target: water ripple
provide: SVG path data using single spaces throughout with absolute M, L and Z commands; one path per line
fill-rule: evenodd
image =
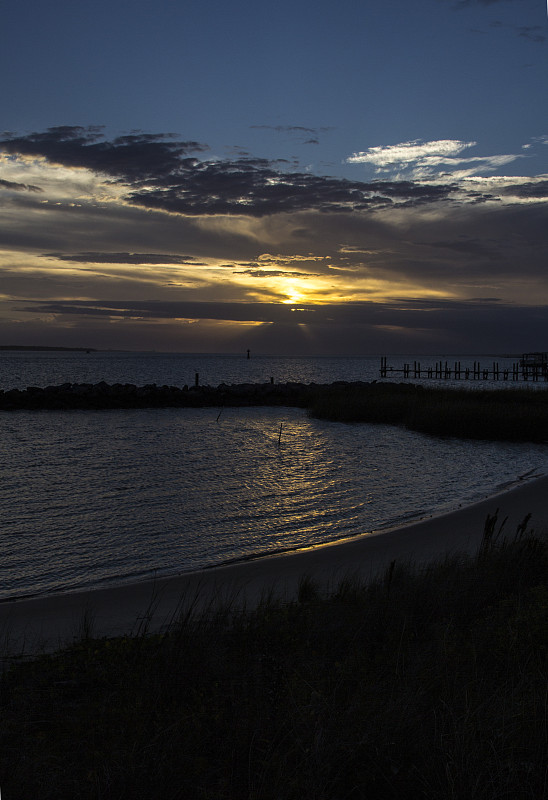
M 174 409 L 62 413 L 54 412 L 10 414 L 1 434 L 6 456 L 0 466 L 0 508 L 3 514 L 0 535 L 0 599 L 67 588 L 102 585 L 203 567 L 265 553 L 328 541 L 393 525 L 473 501 L 530 470 L 545 470 L 548 460 L 543 446 L 434 439 L 388 426 L 347 425 L 310 419 L 300 409 L 225 409 L 218 420 L 218 409 Z

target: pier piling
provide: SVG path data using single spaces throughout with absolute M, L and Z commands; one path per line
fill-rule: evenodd
M 497 381 L 501 380 L 508 381 L 511 377 L 511 381 L 530 381 L 537 382 L 541 380 L 548 382 L 548 354 L 534 354 L 525 354 L 520 361 L 508 366 L 501 368 L 498 361 L 493 361 L 490 367 L 482 367 L 479 361 L 474 361 L 472 367 L 467 366 L 463 368 L 461 361 L 457 361 L 451 366 L 448 361 L 436 361 L 434 365 L 422 366 L 420 361 L 415 360 L 412 365 L 405 362 L 401 368 L 388 367 L 386 356 L 381 357 L 380 370 L 380 377 L 385 378 L 389 375 L 400 373 L 404 379 L 414 378 L 419 379 L 423 378 L 439 380 L 447 379 L 461 380 L 461 379 L 478 381 L 483 380 Z M 544 358 L 534 360 L 532 356 Z

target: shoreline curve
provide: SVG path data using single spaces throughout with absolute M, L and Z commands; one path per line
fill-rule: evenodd
M 505 519 L 504 532 L 510 536 L 530 513 L 529 529 L 540 535 L 548 534 L 548 475 L 532 478 L 525 475 L 497 494 L 449 512 L 404 524 L 395 528 L 383 529 L 345 539 L 226 564 L 211 568 L 111 587 L 91 589 L 6 601 L 0 604 L 0 658 L 8 659 L 21 655 L 31 655 L 58 650 L 81 637 L 85 620 L 95 638 L 137 634 L 142 631 L 161 632 L 171 625 L 183 609 L 192 606 L 198 610 L 206 610 L 226 601 L 250 609 L 271 592 L 277 598 L 290 600 L 295 596 L 303 576 L 310 577 L 326 588 L 335 587 L 345 576 L 354 575 L 364 580 L 373 579 L 393 561 L 428 563 L 448 555 L 475 553 L 481 541 L 487 516 L 498 513 L 499 526 Z

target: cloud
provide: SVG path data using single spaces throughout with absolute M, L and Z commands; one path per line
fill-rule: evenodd
M 306 144 L 311 143 L 317 144 L 319 141 L 319 134 L 327 132 L 334 129 L 333 126 L 325 126 L 314 128 L 301 126 L 281 125 L 274 126 L 262 124 L 264 125 L 254 125 L 250 126 L 251 129 L 262 130 L 271 130 L 278 133 L 299 134 L 310 134 L 311 138 L 307 139 L 302 143 Z
M 105 322 L 114 323 L 117 340 L 131 345 L 131 331 L 137 338 L 145 336 L 150 347 L 164 341 L 170 348 L 195 339 L 189 338 L 210 320 L 215 340 L 225 325 L 245 325 L 234 341 L 241 350 L 245 346 L 263 352 L 280 352 L 280 346 L 293 352 L 362 354 L 366 353 L 399 352 L 396 347 L 403 342 L 423 353 L 477 353 L 478 342 L 489 352 L 517 352 L 531 350 L 548 323 L 548 306 L 502 303 L 494 299 L 473 299 L 465 302 L 440 299 L 413 298 L 381 303 L 333 303 L 319 306 L 299 303 L 294 306 L 275 303 L 111 302 L 64 301 L 32 304 L 23 310 L 59 319 L 59 324 L 74 325 L 76 320 L 82 319 L 80 331 L 105 331 Z M 194 321 L 194 325 L 181 325 Z
M 198 165 L 186 175 L 184 181 L 175 181 L 169 186 L 133 191 L 127 197 L 129 201 L 136 204 L 182 214 L 188 214 L 264 216 L 279 213 L 292 213 L 308 210 L 332 212 L 373 209 L 395 204 L 424 203 L 450 193 L 450 187 L 422 186 L 403 183 L 365 183 L 296 172 L 281 173 L 264 164 L 240 160 L 236 162 L 208 163 Z
M 132 305 L 121 318 L 126 301 L 240 302 L 247 307 L 242 323 L 258 301 L 288 305 L 292 297 L 317 321 L 323 313 L 308 303 L 332 305 L 335 298 L 347 304 L 374 299 L 379 308 L 393 297 L 444 297 L 455 302 L 477 294 L 522 303 L 548 301 L 548 282 L 545 264 L 548 178 L 509 177 L 439 178 L 434 183 L 409 180 L 352 181 L 292 171 L 283 172 L 266 159 L 197 160 L 191 167 L 183 153 L 174 167 L 143 180 L 137 165 L 110 165 L 112 174 L 93 181 L 87 172 L 68 184 L 67 196 L 15 192 L 1 211 L 0 228 L 0 285 L 3 293 L 32 315 L 30 300 L 56 303 L 103 297 L 116 307 L 75 306 L 75 316 L 82 319 L 86 307 L 94 318 L 111 315 L 127 320 L 138 311 Z M 468 142 L 448 138 L 449 146 L 431 142 L 403 142 L 398 158 L 408 157 L 412 145 L 415 158 L 462 159 Z M 18 159 L 20 183 L 27 182 L 26 166 L 37 183 L 59 167 L 25 157 Z M 85 142 L 77 158 L 73 140 L 68 141 L 69 157 L 81 163 L 87 156 Z M 395 146 L 375 149 L 376 159 L 395 159 Z M 64 320 L 69 316 L 65 305 L 56 309 Z M 123 168 L 136 179 L 118 179 Z M 75 167 L 62 167 L 70 177 Z M 538 137 L 534 144 L 545 143 L 546 137 Z
M 404 182 L 392 183 L 368 183 L 315 175 L 307 172 L 281 171 L 279 161 L 245 157 L 229 160 L 201 160 L 187 155 L 192 151 L 205 151 L 208 147 L 192 141 L 178 142 L 167 134 L 138 134 L 116 138 L 111 142 L 103 141 L 98 129 L 64 126 L 37 133 L 0 139 L 0 148 L 14 155 L 42 157 L 53 163 L 65 166 L 86 168 L 124 182 L 128 187 L 125 201 L 147 208 L 187 215 L 224 215 L 231 214 L 260 217 L 265 215 L 314 209 L 325 212 L 374 209 L 388 205 L 418 204 L 438 199 L 451 191 L 450 187 L 419 185 Z
M 548 179 L 538 179 L 540 180 L 523 183 L 510 183 L 502 188 L 502 193 L 507 196 L 526 198 L 536 198 L 546 200 L 548 200 Z
M 53 258 L 63 261 L 86 263 L 123 264 L 137 265 L 141 264 L 148 265 L 179 265 L 190 264 L 194 266 L 204 265 L 191 256 L 181 256 L 160 254 L 107 252 L 88 252 L 68 254 L 58 252 L 56 253 L 47 253 L 43 254 L 44 257 Z
M 86 206 L 86 195 L 102 192 L 107 198 L 147 209 L 187 216 L 267 217 L 277 214 L 317 211 L 324 213 L 356 212 L 415 207 L 447 200 L 455 202 L 483 202 L 490 198 L 462 183 L 463 179 L 484 172 L 491 172 L 524 155 L 462 156 L 462 152 L 476 144 L 453 139 L 430 141 L 415 140 L 394 145 L 372 147 L 348 158 L 347 163 L 372 165 L 379 174 L 390 174 L 390 180 L 355 181 L 287 169 L 287 162 L 258 158 L 206 159 L 188 156 L 191 150 L 205 151 L 208 147 L 193 141 L 179 141 L 169 134 L 134 134 L 105 141 L 98 129 L 66 126 L 40 133 L 0 138 L 0 148 L 12 155 L 46 160 L 33 167 L 33 176 L 41 172 L 46 183 L 48 176 L 42 164 L 56 164 L 65 172 L 53 186 L 58 207 L 65 205 L 60 188 L 71 186 L 82 193 L 77 205 Z M 69 179 L 76 167 L 88 169 L 78 188 L 78 181 Z M 89 176 L 97 175 L 94 185 Z
M 314 134 L 318 131 L 316 128 L 312 128 L 301 126 L 280 125 L 276 126 L 268 125 L 253 125 L 249 127 L 252 129 L 257 129 L 272 130 L 281 133 L 301 133 Z
M 370 163 L 378 167 L 383 167 L 397 165 L 405 165 L 411 162 L 419 162 L 427 158 L 445 158 L 459 154 L 465 149 L 476 145 L 476 142 L 464 142 L 457 140 L 440 140 L 424 142 L 419 139 L 394 145 L 382 146 L 374 146 L 363 152 L 355 153 L 346 159 L 347 163 Z
M 313 273 L 294 271 L 294 272 L 282 270 L 270 270 L 257 268 L 259 269 L 235 270 L 234 274 L 248 275 L 252 277 L 263 278 L 281 277 L 288 278 L 307 278 L 312 276 L 316 276 L 321 273 Z
M 84 127 L 78 126 L 58 126 L 41 133 L 32 133 L 25 136 L 7 136 L 0 139 L 0 146 L 6 153 L 43 157 L 51 162 L 73 167 L 83 167 L 132 181 L 141 181 L 171 174 L 184 166 L 187 154 L 206 151 L 207 146 L 195 141 L 177 141 L 172 134 L 154 134 L 138 133 L 117 137 L 111 142 L 103 140 L 102 129 L 97 126 Z
M 28 184 L 24 184 L 7 180 L 0 179 L 0 187 L 12 191 L 43 192 L 43 189 L 37 186 Z
M 364 151 L 356 153 L 346 159 L 346 163 L 372 165 L 375 169 L 377 174 L 390 173 L 399 178 L 406 176 L 416 180 L 432 179 L 437 176 L 451 174 L 457 180 L 482 172 L 491 172 L 524 156 L 511 154 L 488 156 L 459 156 L 464 151 L 477 145 L 475 141 L 466 142 L 458 140 L 447 139 L 430 141 L 415 140 L 392 145 L 371 147 Z M 465 169 L 457 169 L 464 165 L 470 165 Z
M 175 320 L 180 319 L 213 319 L 226 321 L 251 322 L 282 322 L 290 319 L 290 307 L 279 303 L 249 303 L 178 301 L 127 301 L 117 302 L 109 300 L 85 301 L 74 300 L 32 304 L 19 310 L 43 314 L 98 316 L 109 317 L 116 316 L 146 319 L 150 318 Z
M 101 141 L 96 128 L 64 127 L 49 129 L 46 133 L 0 139 L 0 145 L 7 153 L 45 158 L 62 166 L 87 168 L 123 181 L 130 186 L 126 200 L 137 205 L 184 214 L 237 214 L 259 216 L 279 212 L 292 212 L 308 209 L 335 211 L 373 208 L 395 203 L 425 202 L 445 192 L 438 187 L 418 187 L 403 183 L 372 184 L 314 175 L 304 172 L 279 171 L 279 163 L 259 158 L 241 158 L 223 161 L 205 161 L 186 157 L 191 149 L 208 149 L 195 142 L 173 142 L 167 134 L 142 134 L 116 138 L 111 142 Z
M 71 315 L 168 319 L 213 319 L 226 321 L 282 323 L 289 322 L 296 324 L 301 321 L 298 314 L 307 315 L 305 321 L 309 322 L 309 314 L 314 313 L 316 323 L 333 325 L 342 324 L 376 324 L 404 326 L 410 323 L 410 312 L 414 313 L 412 325 L 420 327 L 439 327 L 442 317 L 452 314 L 471 316 L 479 309 L 493 313 L 515 307 L 493 299 L 487 300 L 482 299 L 462 301 L 414 298 L 410 299 L 395 299 L 385 303 L 365 302 L 331 303 L 320 305 L 312 305 L 299 301 L 297 309 L 287 304 L 276 303 L 261 303 L 174 301 L 114 301 L 110 300 L 37 302 L 20 310 L 43 314 Z M 543 305 L 543 314 L 548 313 Z

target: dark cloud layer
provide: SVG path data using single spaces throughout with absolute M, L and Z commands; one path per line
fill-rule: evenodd
M 318 129 L 301 126 L 277 125 L 279 126 L 265 125 L 253 125 L 249 127 L 252 129 L 258 129 L 271 130 L 282 133 L 291 132 L 299 133 L 316 134 Z
M 40 192 L 44 191 L 39 187 L 34 185 L 28 184 L 24 184 L 16 182 L 0 179 L 0 187 L 4 188 L 10 191 L 19 191 Z
M 276 303 L 249 302 L 149 301 L 130 301 L 118 302 L 110 300 L 37 302 L 20 310 L 50 314 L 84 316 L 115 316 L 148 319 L 207 319 L 228 321 L 327 325 L 332 326 L 343 324 L 358 325 L 362 324 L 392 326 L 424 329 L 459 328 L 465 319 L 471 324 L 480 316 L 484 324 L 489 320 L 504 318 L 507 326 L 513 318 L 517 319 L 525 312 L 532 318 L 541 318 L 548 323 L 548 306 L 524 306 L 502 303 L 493 298 L 482 298 L 464 301 L 416 298 L 395 300 L 383 303 L 363 302 L 332 303 L 321 305 L 299 303 L 295 305 Z
M 233 214 L 260 217 L 268 214 L 315 210 L 326 212 L 375 209 L 395 205 L 402 206 L 417 205 L 449 197 L 454 186 L 417 184 L 410 181 L 392 182 L 373 181 L 369 183 L 319 176 L 303 172 L 280 171 L 279 163 L 257 158 L 242 158 L 224 161 L 203 161 L 187 155 L 191 152 L 204 152 L 208 146 L 192 141 L 179 142 L 167 135 L 137 134 L 116 138 L 111 142 L 102 140 L 98 129 L 64 126 L 49 129 L 45 132 L 0 139 L 0 147 L 12 154 L 39 156 L 66 166 L 87 168 L 125 182 L 131 187 L 126 199 L 135 205 L 187 215 Z
M 319 273 L 301 272 L 297 271 L 273 270 L 257 268 L 259 269 L 234 270 L 234 274 L 238 274 L 247 275 L 252 277 L 263 278 L 265 277 L 270 278 L 274 277 L 295 278 L 308 278 Z
M 293 306 L 276 303 L 193 302 L 161 302 L 65 301 L 29 304 L 23 310 L 41 314 L 54 314 L 58 320 L 70 320 L 70 330 L 81 331 L 75 341 L 84 341 L 87 332 L 93 332 L 93 340 L 97 342 L 97 331 L 107 332 L 106 321 L 117 320 L 116 341 L 130 344 L 145 337 L 149 345 L 185 350 L 200 343 L 211 347 L 218 341 L 215 327 L 209 332 L 199 325 L 181 325 L 181 320 L 210 320 L 219 325 L 229 321 L 240 323 L 266 323 L 258 326 L 237 328 L 231 340 L 240 349 L 247 347 L 266 353 L 295 352 L 317 354 L 358 354 L 390 352 L 457 353 L 478 353 L 478 343 L 484 352 L 513 353 L 535 349 L 540 332 L 548 327 L 548 306 L 526 306 L 503 303 L 487 299 L 471 301 L 406 299 L 383 303 L 356 302 L 315 306 L 307 304 Z
M 54 258 L 63 261 L 82 263 L 97 263 L 138 265 L 142 264 L 151 265 L 204 265 L 192 256 L 184 256 L 142 253 L 104 252 L 88 252 L 68 254 L 58 252 L 56 253 L 45 253 L 43 257 Z
M 7 153 L 44 157 L 52 162 L 72 167 L 84 167 L 128 180 L 144 181 L 150 178 L 171 174 L 183 165 L 189 153 L 207 150 L 206 146 L 195 141 L 177 142 L 172 135 L 138 133 L 117 137 L 112 142 L 104 141 L 100 127 L 58 126 L 41 133 L 35 132 L 25 136 L 3 137 L 0 141 L 0 145 Z
M 512 196 L 526 198 L 548 198 L 548 180 L 543 180 L 524 184 L 514 184 L 508 185 L 503 189 L 501 193 L 507 196 Z
M 411 180 L 353 181 L 301 172 L 288 163 L 240 155 L 223 161 L 203 157 L 206 145 L 165 135 L 133 134 L 107 141 L 96 128 L 63 127 L 27 136 L 5 135 L 0 145 L 9 154 L 42 158 L 52 163 L 93 170 L 102 178 L 96 197 L 88 196 L 90 182 L 68 181 L 67 197 L 59 197 L 59 183 L 50 197 L 32 195 L 26 184 L 0 183 L 10 193 L 5 224 L 0 227 L 0 241 L 8 251 L 2 271 L 3 306 L 0 333 L 12 341 L 34 335 L 53 344 L 181 350 L 251 347 L 262 352 L 338 353 L 395 352 L 464 352 L 539 349 L 548 324 L 546 249 L 548 179 L 542 178 L 482 179 L 429 184 Z M 40 183 L 41 170 L 30 164 L 28 181 Z M 67 271 L 45 259 L 78 265 Z M 291 279 L 296 279 L 301 292 L 291 293 Z M 217 269 L 199 271 L 204 263 Z
M 255 160 L 241 159 L 229 162 L 195 164 L 181 180 L 173 181 L 171 185 L 129 193 L 128 199 L 135 204 L 182 214 L 232 214 L 258 217 L 276 213 L 291 213 L 310 210 L 326 212 L 357 211 L 385 207 L 389 205 L 416 205 L 449 197 L 451 190 L 450 186 L 420 185 L 405 181 L 397 184 L 380 182 L 364 183 L 295 172 L 281 173 L 273 169 L 267 162 L 259 163 Z

